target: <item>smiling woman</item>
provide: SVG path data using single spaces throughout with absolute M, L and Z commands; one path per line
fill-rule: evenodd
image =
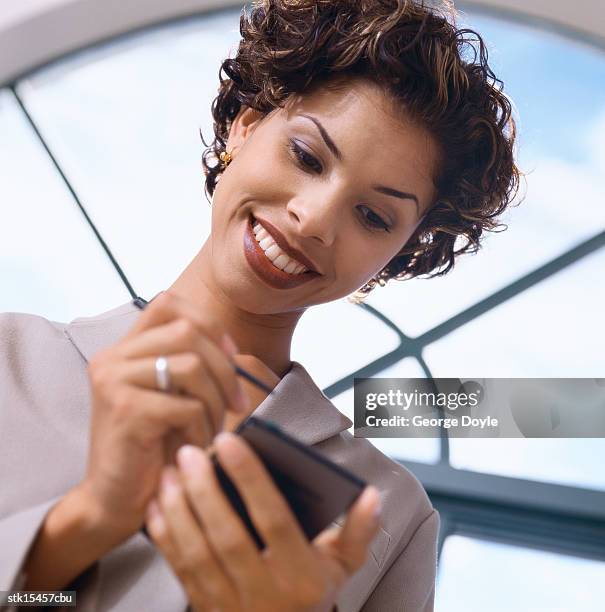
M 435 177 L 439 158 L 438 144 L 429 132 L 414 122 L 398 115 L 383 88 L 368 79 L 339 77 L 341 81 L 312 87 L 304 94 L 292 94 L 282 107 L 267 113 L 243 106 L 230 125 L 227 149 L 232 159 L 213 192 L 213 223 L 211 239 L 200 252 L 199 268 L 210 269 L 219 265 L 242 269 L 241 248 L 233 237 L 242 232 L 252 215 L 267 234 L 261 248 L 276 269 L 286 263 L 281 254 L 296 249 L 299 262 L 322 273 L 301 279 L 284 277 L 283 284 L 272 285 L 272 289 L 297 287 L 297 291 L 267 291 L 254 275 L 216 274 L 222 291 L 251 310 L 268 314 L 289 311 L 301 313 L 301 309 L 350 295 L 384 267 L 410 238 L 432 206 L 436 196 Z
M 497 218 L 517 194 L 520 174 L 514 162 L 515 124 L 511 114 L 511 104 L 489 66 L 486 48 L 480 35 L 469 29 L 456 29 L 453 5 L 449 2 L 435 2 L 431 11 L 418 2 L 342 2 L 285 0 L 281 2 L 260 2 L 248 18 L 242 16 L 240 27 L 242 38 L 236 56 L 223 61 L 220 91 L 212 107 L 215 124 L 215 139 L 204 155 L 207 194 L 213 195 L 221 167 L 212 162 L 225 148 L 240 145 L 229 133 L 238 114 L 248 106 L 262 116 L 280 115 L 281 134 L 274 133 L 274 142 L 285 141 L 302 168 L 325 187 L 325 191 L 313 192 L 315 208 L 330 208 L 329 196 L 339 198 L 343 208 L 356 209 L 376 229 L 394 233 L 384 245 L 383 259 L 356 294 L 362 297 L 391 278 L 411 278 L 422 274 L 443 275 L 453 267 L 456 255 L 479 250 L 482 232 L 498 228 Z M 384 195 L 415 201 L 416 218 L 404 213 Z M 339 181 L 347 189 L 333 194 Z M 366 208 L 357 201 L 367 197 Z M 306 196 L 297 189 L 301 202 Z
M 311 306 L 369 292 L 378 281 L 449 271 L 457 255 L 477 248 L 483 230 L 492 229 L 515 193 L 519 174 L 513 159 L 515 133 L 510 104 L 490 69 L 480 35 L 458 28 L 449 2 L 429 8 L 413 0 L 258 0 L 240 16 L 241 41 L 236 56 L 223 61 L 218 94 L 212 106 L 215 134 L 203 157 L 207 193 L 212 199 L 211 235 L 169 288 L 155 296 L 143 313 L 130 302 L 94 317 L 81 317 L 67 324 L 19 313 L 1 314 L 0 405 L 4 408 L 0 447 L 12 448 L 11 470 L 0 474 L 5 493 L 0 501 L 0 588 L 77 589 L 81 610 L 292 610 L 358 612 L 427 611 L 433 610 L 439 516 L 417 478 L 365 440 L 349 435 L 350 422 L 321 392 L 302 365 L 289 357 L 292 338 L 301 317 Z M 348 511 L 312 541 L 307 540 L 279 490 L 253 452 L 233 431 L 250 414 L 270 420 L 370 483 Z M 268 548 L 260 553 L 219 487 L 208 457 L 215 450 Z M 235 364 L 244 367 L 274 391 L 267 395 L 236 377 Z M 144 523 L 153 542 L 140 533 Z

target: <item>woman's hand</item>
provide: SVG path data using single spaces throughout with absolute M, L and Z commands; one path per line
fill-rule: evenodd
M 216 478 L 208 452 L 188 445 L 181 448 L 177 455 L 179 467 L 167 466 L 164 470 L 158 499 L 151 502 L 148 510 L 147 529 L 185 589 L 194 612 L 219 611 L 272 612 L 330 611 L 344 582 L 365 562 L 370 544 L 378 529 L 379 496 L 376 487 L 369 486 L 351 508 L 342 527 L 330 527 L 309 542 L 262 462 L 242 438 L 232 433 L 221 433 L 215 440 L 214 446 L 221 464 L 242 496 L 255 527 L 266 544 L 265 550 L 259 551 L 245 527 L 225 496 Z
M 234 431 L 238 425 L 264 401 L 268 395 L 266 391 L 258 387 L 243 377 L 240 380 L 248 399 L 248 410 L 244 413 L 237 413 L 230 412 L 226 414 L 223 429 L 226 431 Z M 234 363 L 254 376 L 272 389 L 274 389 L 280 381 L 280 377 L 262 361 L 254 355 L 248 354 L 237 354 L 233 356 Z
M 237 349 L 224 343 L 224 338 L 212 321 L 205 321 L 193 304 L 165 290 L 149 304 L 123 339 L 95 355 L 89 364 L 88 371 L 91 385 L 92 411 L 88 465 L 85 478 L 79 485 L 102 513 L 112 534 L 123 538 L 135 532 L 144 522 L 146 508 L 157 489 L 162 468 L 169 459 L 170 442 L 177 438 L 181 446 L 184 441 L 203 447 L 210 443 L 214 435 L 222 429 L 225 410 L 247 410 L 247 401 L 235 372 L 233 357 Z M 169 392 L 159 390 L 156 383 L 155 360 L 160 355 L 167 356 L 172 388 Z

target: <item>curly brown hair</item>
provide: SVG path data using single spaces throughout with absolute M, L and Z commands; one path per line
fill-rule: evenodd
M 487 50 L 481 35 L 470 29 L 457 29 L 455 9 L 449 0 L 434 1 L 430 9 L 420 0 L 253 0 L 249 12 L 245 6 L 240 16 L 241 40 L 235 57 L 223 60 L 219 72 L 220 87 L 211 107 L 214 123 L 214 141 L 203 153 L 206 196 L 212 196 L 222 167 L 218 157 L 224 151 L 231 124 L 243 104 L 265 114 L 284 105 L 289 95 L 307 92 L 319 83 L 337 82 L 339 77 L 366 77 L 383 88 L 407 115 L 430 133 L 439 145 L 441 159 L 435 180 L 437 197 L 411 238 L 383 269 L 355 294 L 359 301 L 378 284 L 383 285 L 392 277 L 403 280 L 433 272 L 428 278 L 448 273 L 457 255 L 478 251 L 483 230 L 507 229 L 505 224 L 495 221 L 516 196 L 521 174 L 514 161 L 515 129 L 511 103 L 502 91 L 503 85 L 489 67 Z M 456 250 L 458 236 L 464 241 Z

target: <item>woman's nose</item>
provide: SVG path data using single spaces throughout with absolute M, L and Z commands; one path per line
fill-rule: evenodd
M 324 246 L 328 247 L 332 245 L 336 236 L 338 216 L 343 214 L 334 200 L 311 198 L 296 197 L 291 199 L 287 206 L 287 210 L 293 221 L 296 227 L 297 233 L 301 236 L 315 239 Z

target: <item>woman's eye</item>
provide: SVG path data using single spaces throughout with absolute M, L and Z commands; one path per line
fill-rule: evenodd
M 366 215 L 362 213 L 363 219 L 364 224 L 374 230 L 379 229 L 387 232 L 391 231 L 390 227 L 381 217 L 365 206 L 360 206 L 360 209 L 364 209 L 368 211 Z
M 291 140 L 289 146 L 290 150 L 295 156 L 302 167 L 307 168 L 319 174 L 323 170 L 321 165 L 316 158 L 305 151 L 293 140 Z
M 323 168 L 316 158 L 301 148 L 294 140 L 289 140 L 289 147 L 290 150 L 296 158 L 298 162 L 303 168 L 308 169 L 318 174 L 322 172 Z M 364 225 L 370 229 L 391 232 L 390 226 L 378 215 L 366 206 L 362 206 L 359 208 L 367 210 L 367 214 L 362 214 Z

